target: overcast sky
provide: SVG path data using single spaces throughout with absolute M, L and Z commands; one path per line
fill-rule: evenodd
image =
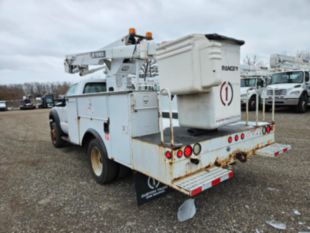
M 218 33 L 245 40 L 246 44 L 242 47 L 241 52 L 242 57 L 248 54 L 257 54 L 259 58 L 267 62 L 271 53 L 279 53 L 294 54 L 298 51 L 303 50 L 310 51 L 310 0 L 259 0 L 255 1 L 237 0 L 219 0 L 215 1 L 199 0 L 177 0 L 173 1 L 155 0 L 132 0 L 128 1 L 116 0 L 0 0 L 0 84 L 11 83 L 20 83 L 36 81 L 42 82 L 53 81 L 76 81 L 81 78 L 77 75 L 69 75 L 64 72 L 63 63 L 64 56 L 67 54 L 93 50 L 101 47 L 121 37 L 127 33 L 129 27 L 135 27 L 138 33 L 143 34 L 147 31 L 152 31 L 156 41 L 170 40 L 191 33 Z

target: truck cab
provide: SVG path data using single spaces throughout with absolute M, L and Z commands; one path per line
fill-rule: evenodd
M 241 105 L 245 105 L 249 100 L 249 110 L 255 110 L 256 104 L 256 95 L 258 94 L 260 98 L 260 96 L 264 87 L 266 86 L 267 80 L 267 76 L 252 75 L 250 76 L 242 76 L 241 78 L 240 87 L 241 101 Z
M 263 93 L 262 98 L 266 98 L 266 109 L 271 108 L 272 104 L 273 96 L 273 91 L 275 96 L 275 106 L 288 106 L 296 108 L 297 112 L 302 113 L 307 112 L 307 107 L 309 100 L 310 92 L 309 71 L 305 70 L 289 70 L 291 71 L 277 72 L 272 74 L 269 85 Z
M 69 129 L 68 122 L 71 115 L 73 119 L 75 114 L 71 111 L 77 107 L 73 103 L 75 98 L 69 98 L 75 96 L 84 96 L 98 93 L 102 93 L 106 92 L 106 79 L 87 79 L 71 85 L 68 90 L 63 99 L 57 103 L 56 103 L 55 107 L 52 108 L 50 112 L 50 117 L 53 117 L 57 121 L 57 125 L 55 125 L 58 129 L 60 136 L 69 136 Z M 65 142 L 59 137 L 55 138 L 55 135 L 54 138 L 53 143 L 61 145 Z

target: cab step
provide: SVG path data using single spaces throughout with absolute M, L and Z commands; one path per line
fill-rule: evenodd
M 202 171 L 200 172 L 185 178 L 180 179 L 173 183 L 173 186 L 177 189 L 186 194 L 190 196 L 195 196 L 202 192 L 203 191 L 219 184 L 220 183 L 233 177 L 233 171 L 228 169 L 225 169 L 217 167 L 213 167 L 206 171 Z
M 268 157 L 277 157 L 281 154 L 288 152 L 290 149 L 291 151 L 291 147 L 290 145 L 284 144 L 275 143 L 266 147 L 259 149 L 256 151 L 256 155 Z

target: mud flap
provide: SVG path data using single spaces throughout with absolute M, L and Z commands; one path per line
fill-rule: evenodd
M 256 151 L 256 155 L 267 157 L 277 157 L 281 154 L 288 152 L 291 148 L 291 146 L 286 144 L 283 144 L 275 143 L 266 147 L 259 149 Z
M 139 205 L 141 205 L 164 195 L 171 191 L 172 189 L 168 187 L 168 186 L 161 183 L 155 179 L 147 176 L 136 171 L 135 176 L 135 187 L 136 191 L 137 203 Z

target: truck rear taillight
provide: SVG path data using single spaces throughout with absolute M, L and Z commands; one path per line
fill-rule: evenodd
M 241 135 L 241 139 L 243 140 L 245 138 L 245 134 L 243 132 Z
M 165 152 L 165 156 L 167 159 L 171 159 L 172 157 L 172 152 L 171 151 L 167 151 Z
M 233 140 L 231 136 L 228 138 L 228 142 L 231 143 L 232 143 Z
M 182 150 L 178 150 L 177 153 L 177 157 L 180 158 L 182 157 L 183 153 L 183 151 Z
M 192 154 L 192 147 L 189 145 L 185 147 L 184 150 L 184 156 L 186 157 L 190 157 Z
M 237 135 L 235 135 L 234 138 L 236 142 L 239 140 L 239 136 Z
M 271 131 L 271 128 L 268 124 L 268 126 L 266 126 L 266 131 L 268 135 Z

